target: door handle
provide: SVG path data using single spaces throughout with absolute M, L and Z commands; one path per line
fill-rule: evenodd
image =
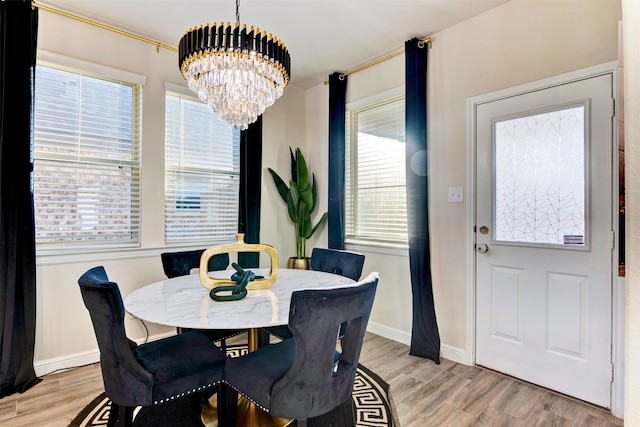
M 486 253 L 489 251 L 489 247 L 488 245 L 484 243 L 479 243 L 481 244 L 476 244 L 475 248 L 476 252 L 481 253 Z

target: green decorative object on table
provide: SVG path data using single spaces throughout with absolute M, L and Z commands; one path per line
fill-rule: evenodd
M 291 163 L 291 179 L 288 187 L 280 176 L 272 169 L 268 167 L 280 196 L 286 204 L 289 217 L 295 226 L 296 246 L 296 256 L 289 259 L 288 268 L 310 268 L 306 254 L 306 242 L 320 227 L 327 219 L 326 211 L 316 224 L 312 224 L 311 215 L 316 208 L 317 194 L 317 186 L 314 174 L 310 179 L 306 161 L 298 147 L 294 153 L 290 147 Z
M 237 283 L 235 286 L 219 286 L 211 289 L 210 294 L 211 299 L 218 301 L 231 301 L 243 299 L 247 294 L 247 290 L 246 288 L 249 282 L 255 279 L 262 279 L 264 276 L 256 276 L 254 272 L 242 269 L 238 264 L 232 262 L 232 267 L 237 271 L 230 278 Z M 226 292 L 226 294 L 222 294 L 222 292 Z

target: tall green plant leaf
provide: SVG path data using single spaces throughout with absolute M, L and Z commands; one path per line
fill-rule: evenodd
M 298 218 L 299 220 L 300 199 L 297 186 L 294 181 L 290 181 L 289 194 L 288 192 L 287 204 L 289 216 L 291 220 L 295 224 L 299 224 Z
M 300 191 L 305 191 L 309 184 L 309 176 L 306 161 L 299 148 L 296 148 L 296 158 L 297 178 L 296 182 Z M 307 205 L 310 206 L 310 204 Z
M 299 207 L 298 217 L 299 223 L 299 235 L 302 237 L 307 238 L 311 235 L 312 231 L 312 225 L 309 211 L 308 207 L 305 203 L 301 203 Z
M 311 212 L 312 204 L 313 206 L 315 202 L 313 199 L 313 192 L 311 187 L 307 185 L 307 187 L 303 189 L 300 187 L 298 187 L 301 203 L 306 205 L 309 211 L 310 212 Z
M 315 174 L 313 174 L 313 178 L 311 190 L 311 204 L 309 209 L 311 214 L 315 211 L 317 198 L 317 185 L 315 177 Z
M 311 237 L 319 228 L 327 219 L 328 215 L 329 214 L 325 212 L 316 225 L 306 237 L 307 239 Z
M 290 151 L 290 160 L 291 174 L 291 178 L 294 182 L 298 183 L 297 172 L 297 159 L 294 155 L 293 151 L 291 147 L 289 147 Z
M 275 171 L 270 168 L 267 169 L 270 173 L 273 179 L 279 194 L 282 199 L 286 204 L 288 202 L 287 201 L 289 189 L 285 183 L 281 178 Z

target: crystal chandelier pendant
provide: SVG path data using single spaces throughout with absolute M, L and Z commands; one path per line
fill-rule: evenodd
M 251 26 L 248 31 L 246 25 L 239 26 L 238 0 L 236 6 L 236 23 L 232 26 L 229 22 L 190 28 L 179 42 L 179 61 L 181 73 L 186 80 L 190 89 L 231 127 L 244 130 L 281 96 L 290 79 L 290 55 L 283 42 L 265 31 L 261 31 Z

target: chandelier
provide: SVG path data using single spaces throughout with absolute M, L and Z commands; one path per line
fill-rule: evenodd
M 239 0 L 236 0 L 236 23 L 232 26 L 229 22 L 195 27 L 188 30 L 181 39 L 179 45 L 179 61 L 181 73 L 186 80 L 190 89 L 231 127 L 244 130 L 281 96 L 290 79 L 290 55 L 284 43 L 276 37 L 252 26 L 248 30 L 245 23 L 240 29 Z

